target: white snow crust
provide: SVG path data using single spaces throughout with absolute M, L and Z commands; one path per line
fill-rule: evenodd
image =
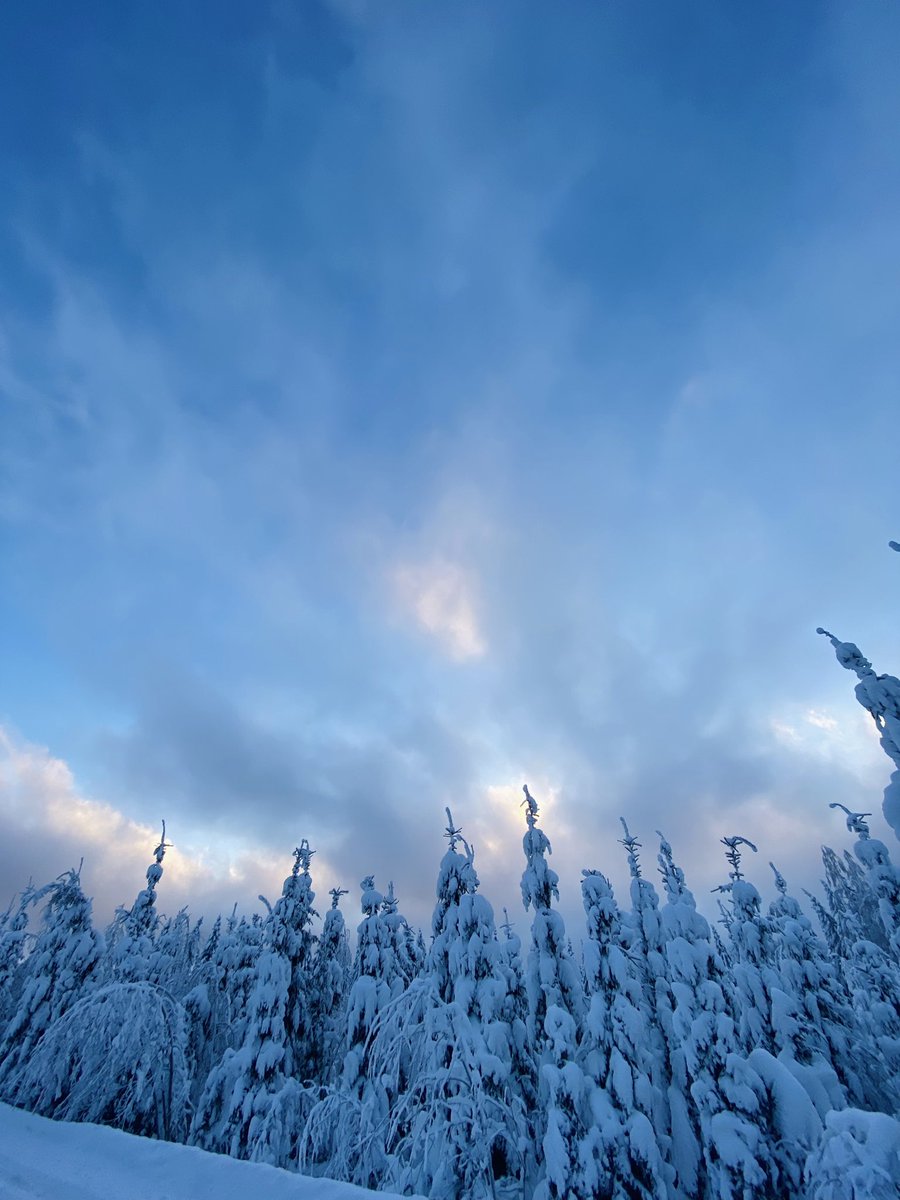
M 138 1137 L 108 1127 L 52 1121 L 0 1103 L 0 1197 L 4 1200 L 147 1200 L 148 1195 L 160 1200 L 353 1200 L 376 1194 L 346 1183 L 304 1177 L 264 1164 L 242 1161 L 182 1145 Z M 390 1193 L 379 1192 L 379 1197 L 390 1200 Z

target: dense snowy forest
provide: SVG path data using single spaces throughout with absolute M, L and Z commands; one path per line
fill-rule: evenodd
M 480 892 L 474 851 L 446 810 L 446 852 L 437 869 L 436 904 L 427 938 L 404 920 L 392 884 L 381 890 L 372 875 L 361 881 L 361 921 L 351 942 L 336 888 L 320 927 L 314 902 L 311 846 L 301 841 L 279 897 L 263 916 L 222 915 L 209 926 L 185 912 L 163 917 L 165 825 L 141 891 L 104 932 L 95 928 L 77 868 L 22 892 L 0 923 L 0 1099 L 40 1115 L 99 1124 L 369 1187 L 436 1197 L 599 1197 L 619 1200 L 894 1199 L 900 1184 L 900 873 L 862 814 L 844 809 L 849 845 L 823 849 L 822 891 L 800 903 L 773 863 L 777 899 L 766 908 L 746 872 L 757 848 L 741 836 L 725 836 L 719 922 L 712 926 L 698 909 L 672 846 L 661 833 L 650 850 L 622 823 L 621 843 L 630 871 L 630 895 L 617 898 L 601 870 L 584 869 L 580 885 L 587 928 L 567 931 L 557 908 L 558 884 L 537 800 L 525 786 L 522 894 L 531 932 L 524 944 Z M 900 680 L 876 674 L 856 646 L 830 637 L 840 664 L 857 674 L 856 698 L 870 711 L 895 770 L 885 793 L 885 817 L 900 832 Z

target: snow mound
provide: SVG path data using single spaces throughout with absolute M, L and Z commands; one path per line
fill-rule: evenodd
M 828 1113 L 821 1142 L 807 1163 L 808 1200 L 894 1200 L 900 1193 L 900 1122 L 885 1114 L 848 1109 Z
M 239 1161 L 190 1147 L 138 1137 L 106 1127 L 56 1122 L 0 1104 L 0 1196 L 5 1200 L 121 1200 L 146 1200 L 148 1195 L 173 1200 L 200 1200 L 209 1196 L 219 1200 L 358 1200 L 373 1193 L 348 1184 L 301 1176 L 266 1165 Z M 378 1195 L 389 1200 L 387 1192 Z

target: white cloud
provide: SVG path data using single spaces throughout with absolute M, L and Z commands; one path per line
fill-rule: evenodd
M 838 729 L 838 721 L 824 713 L 811 708 L 806 714 L 806 720 L 808 724 L 818 728 L 830 731 Z
M 776 739 L 781 743 L 787 745 L 795 745 L 800 743 L 801 739 L 795 727 L 774 717 L 770 722 L 770 727 Z
M 839 720 L 826 709 L 795 704 L 783 707 L 769 719 L 769 728 L 775 739 L 782 745 L 804 755 L 817 757 L 852 770 L 857 776 L 871 782 L 872 787 L 878 787 L 885 770 L 883 755 L 879 747 L 877 730 L 869 717 L 861 708 L 849 707 Z

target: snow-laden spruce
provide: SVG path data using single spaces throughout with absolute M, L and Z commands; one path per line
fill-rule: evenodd
M 583 979 L 571 951 L 561 915 L 552 906 L 558 895 L 558 877 L 546 860 L 552 849 L 546 834 L 538 827 L 539 805 L 525 786 L 526 828 L 523 844 L 526 862 L 520 886 L 526 909 L 533 909 L 531 944 L 526 966 L 526 987 L 529 1004 L 529 1028 L 538 1069 L 538 1101 L 543 1120 L 534 1122 L 540 1169 L 535 1197 L 586 1199 L 598 1195 L 619 1196 L 623 1173 L 618 1168 L 616 1147 L 626 1130 L 617 1120 L 613 1105 L 592 1071 L 584 1066 L 581 1043 L 585 1036 L 586 999 Z M 659 1196 L 657 1172 L 658 1152 L 652 1133 L 638 1151 L 641 1161 L 647 1160 L 650 1195 Z M 628 1135 L 629 1150 L 638 1144 Z M 651 1131 L 639 1125 L 638 1134 Z
M 883 795 L 883 815 L 900 840 L 900 679 L 888 674 L 878 675 L 855 643 L 842 641 L 820 626 L 816 632 L 827 637 L 833 646 L 840 665 L 856 674 L 859 680 L 854 690 L 858 701 L 871 715 L 878 730 L 881 746 L 895 766 Z
M 166 828 L 163 820 L 161 838 L 154 851 L 154 860 L 148 867 L 146 873 L 146 886 L 137 895 L 130 909 L 120 907 L 107 935 L 110 952 L 106 964 L 109 978 L 129 982 L 147 980 L 158 981 L 167 974 L 165 961 L 159 958 L 156 944 L 159 927 L 159 918 L 156 910 L 157 888 L 163 874 L 163 861 L 169 845 L 166 841 Z
M 307 1067 L 311 1010 L 306 1001 L 309 979 L 303 969 L 311 958 L 312 936 L 308 929 L 313 911 L 309 869 L 312 853 L 305 839 L 294 853 L 295 863 L 283 886 L 281 897 L 269 914 L 249 1002 L 249 1013 L 241 1046 L 226 1049 L 220 1062 L 209 1073 L 192 1123 L 191 1140 L 200 1147 L 279 1166 L 296 1165 L 299 1138 L 306 1109 L 306 1088 L 293 1072 Z
M 339 906 L 341 897 L 348 894 L 346 889 L 335 887 L 330 892 L 332 903 L 326 915 L 311 971 L 310 1001 L 313 1013 L 311 1023 L 314 1038 L 313 1063 L 313 1076 L 324 1083 L 333 1083 L 342 1065 L 346 1041 L 346 1024 L 347 996 L 352 963 L 352 957 L 344 918 Z
M 28 911 L 35 889 L 31 883 L 12 901 L 0 918 L 0 1030 L 4 1030 L 17 1002 L 17 990 L 21 984 L 22 967 L 29 939 L 28 928 Z
M 20 996 L 0 1042 L 0 1097 L 15 1100 L 17 1074 L 28 1062 L 43 1035 L 96 981 L 102 957 L 102 938 L 92 926 L 90 901 L 82 892 L 79 872 L 71 869 L 47 887 L 28 894 L 31 905 L 45 901 L 40 929 L 31 953 L 23 964 Z
M 624 818 L 620 818 L 625 836 L 620 840 L 626 851 L 630 877 L 631 912 L 627 925 L 638 968 L 637 973 L 642 993 L 642 1007 L 646 1031 L 645 1042 L 649 1057 L 649 1071 L 653 1097 L 653 1107 L 650 1116 L 666 1162 L 670 1159 L 671 1118 L 669 1097 L 672 1075 L 670 1047 L 673 1043 L 672 1016 L 673 1004 L 666 974 L 663 928 L 659 911 L 659 898 L 652 883 L 642 876 L 639 853 L 642 844 L 630 832 Z
M 863 1102 L 868 1090 L 866 1076 L 871 1067 L 873 1050 L 856 1022 L 846 985 L 828 958 L 825 948 L 796 899 L 788 894 L 787 881 L 772 863 L 778 896 L 769 906 L 768 921 L 782 991 L 793 998 L 784 1050 L 796 1074 L 801 1077 L 820 1114 L 845 1105 L 848 1096 L 853 1103 Z
M 647 1016 L 636 966 L 626 947 L 621 917 L 608 879 L 598 871 L 584 870 L 581 887 L 588 934 L 584 947 L 584 966 L 589 1005 L 579 1047 L 579 1060 L 583 1070 L 582 1090 L 589 1091 L 592 1112 L 582 1131 L 578 1157 L 592 1163 L 591 1187 L 612 1198 L 638 1197 L 642 1200 L 665 1196 L 664 1167 L 653 1125 L 653 1114 L 659 1103 L 651 1076 L 652 1065 Z
M 394 1080 L 390 1146 L 392 1186 L 435 1197 L 479 1200 L 494 1195 L 496 1185 L 523 1185 L 528 1167 L 525 1151 L 530 1141 L 522 1094 L 513 1070 L 517 1055 L 517 1034 L 508 1019 L 511 1010 L 505 954 L 498 941 L 492 907 L 480 893 L 473 851 L 447 809 L 447 849 L 439 868 L 432 924 L 433 937 L 421 978 L 408 992 L 415 1002 L 411 1011 L 403 1000 L 396 1005 L 397 1014 L 404 1014 L 405 1031 L 386 1020 L 375 1042 L 375 1062 L 383 1077 Z M 398 1052 L 410 1055 L 404 1075 L 398 1075 Z
M 51 1024 L 15 1077 L 10 1101 L 35 1113 L 57 1119 L 113 1125 L 128 1132 L 178 1141 L 186 1136 L 189 1111 L 190 1071 L 184 1009 L 162 988 L 146 981 L 113 983 L 88 992 Z
M 886 845 L 878 839 L 872 838 L 866 818 L 872 814 L 852 812 L 842 804 L 832 803 L 829 807 L 842 809 L 846 815 L 846 823 L 849 831 L 859 835 L 854 847 L 854 854 L 868 874 L 870 887 L 877 901 L 879 913 L 886 937 L 895 957 L 900 957 L 900 870 L 892 864 Z

